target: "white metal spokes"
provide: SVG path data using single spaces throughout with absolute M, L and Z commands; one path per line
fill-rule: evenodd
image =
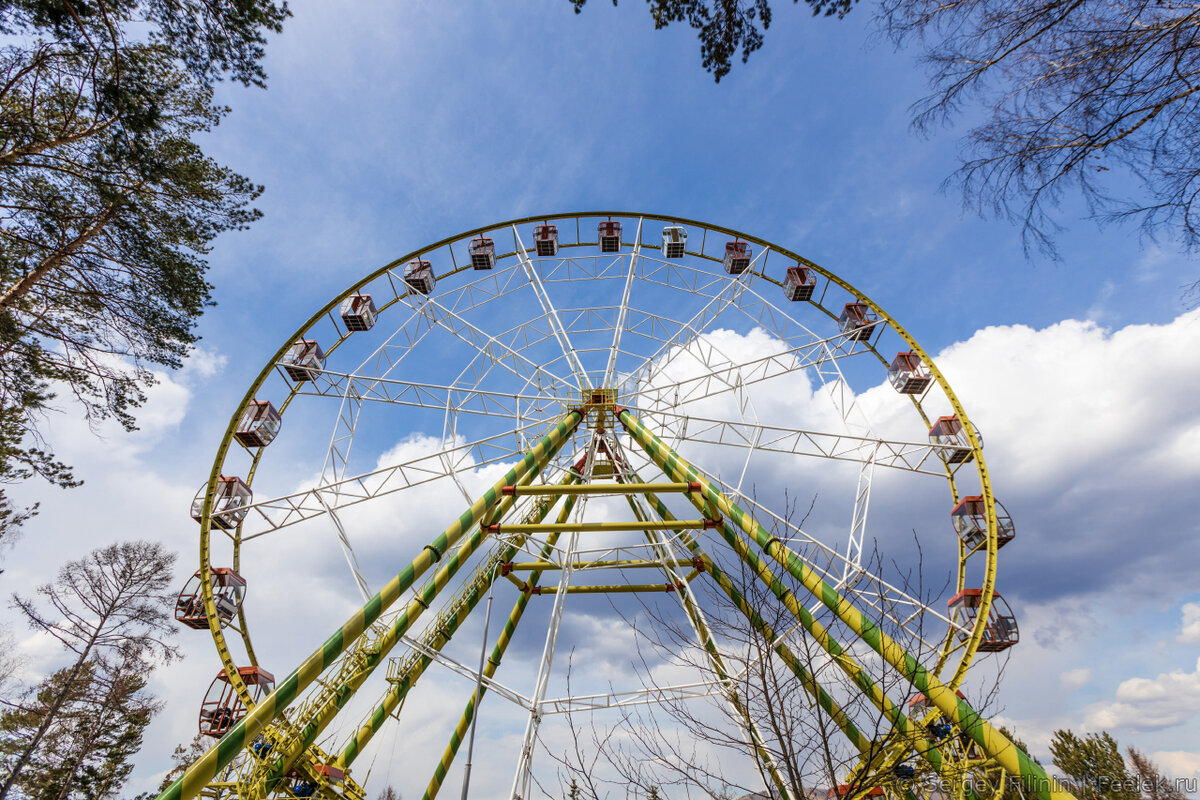
M 620 347 L 621 338 L 625 328 L 632 288 L 639 261 L 643 220 L 639 219 L 632 252 L 629 257 L 629 267 L 618 316 L 614 328 L 614 333 L 607 365 L 600 386 L 605 387 L 612 387 L 615 374 L 616 362 Z
M 433 298 L 424 298 L 425 305 L 438 325 L 451 333 L 498 365 L 503 367 L 519 377 L 525 377 L 523 370 L 529 370 L 537 379 L 536 384 L 539 390 L 571 389 L 566 381 L 493 336 L 488 334 L 456 312 L 450 311 Z
M 676 331 L 668 338 L 663 340 L 660 347 L 641 361 L 621 382 L 618 387 L 625 396 L 627 387 L 648 381 L 672 348 L 684 351 L 706 331 L 708 324 L 717 318 L 728 308 L 735 303 L 755 275 L 751 274 L 744 280 L 726 282 L 710 300 L 685 323 L 674 323 Z
M 944 476 L 944 466 L 938 455 L 957 452 L 958 448 L 922 442 L 907 442 L 820 431 L 694 416 L 667 410 L 656 409 L 646 411 L 642 416 L 661 429 L 668 429 L 673 422 L 686 420 L 688 425 L 686 437 L 689 442 L 844 461 L 882 466 L 934 476 Z
M 554 333 L 575 377 L 578 391 L 589 387 L 590 383 L 586 371 L 581 363 L 559 318 L 558 313 L 546 292 L 536 268 L 532 263 L 514 224 L 512 231 L 520 257 L 520 261 L 527 278 L 534 289 L 543 313 L 548 316 L 553 326 Z
M 515 451 L 506 441 L 512 434 L 511 429 L 475 441 L 450 443 L 441 449 L 401 463 L 378 468 L 365 473 L 343 478 L 334 483 L 308 488 L 278 497 L 256 501 L 223 514 L 232 514 L 247 509 L 251 512 L 244 523 L 241 540 L 245 542 L 326 513 L 327 508 L 340 509 L 442 479 L 451 478 L 451 469 L 473 469 L 514 459 Z M 529 422 L 524 429 L 534 432 L 544 432 L 544 425 L 540 422 Z
M 544 647 L 539 667 L 537 679 L 531 698 L 531 707 L 510 797 L 527 797 L 532 768 L 532 759 L 542 716 L 541 706 L 548 686 L 564 608 L 573 571 L 573 563 L 579 534 L 571 531 L 568 535 L 564 561 L 559 571 L 559 580 L 554 599 Z M 600 436 L 593 435 L 589 444 L 583 467 L 582 482 L 591 483 Z M 583 494 L 578 499 L 572 513 L 576 521 L 582 521 L 588 498 Z
M 563 408 L 567 400 L 560 396 L 543 394 L 496 391 L 471 387 L 408 381 L 394 378 L 368 378 L 325 370 L 314 370 L 318 380 L 308 382 L 297 394 L 332 397 L 348 393 L 361 402 L 379 402 L 441 410 L 450 404 L 460 413 L 497 417 L 505 420 L 516 419 L 518 403 L 524 403 L 527 412 L 535 408 L 548 414 Z

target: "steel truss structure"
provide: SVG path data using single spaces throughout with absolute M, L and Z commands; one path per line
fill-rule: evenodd
M 1071 796 L 983 717 L 960 691 L 973 663 L 997 645 L 993 609 L 1001 524 L 978 433 L 933 360 L 892 316 L 842 278 L 789 250 L 737 230 L 663 215 L 600 212 L 547 215 L 489 225 L 421 248 L 361 279 L 311 317 L 270 359 L 233 415 L 195 514 L 200 522 L 199 598 L 237 706 L 229 730 L 159 798 L 366 798 L 352 768 L 386 728 L 405 725 L 404 703 L 432 667 L 474 685 L 441 759 L 431 766 L 424 798 L 438 795 L 463 744 L 470 749 L 483 696 L 494 693 L 525 722 L 508 797 L 535 797 L 539 735 L 546 719 L 667 702 L 714 702 L 731 714 L 771 797 L 801 799 L 737 686 L 745 660 L 714 629 L 699 586 L 705 581 L 762 643 L 858 756 L 837 795 L 989 800 L 1016 786 L 1028 797 L 1062 800 Z M 297 535 L 332 530 L 331 548 L 345 560 L 364 605 L 257 703 L 240 668 L 260 665 L 245 604 L 219 606 L 214 567 L 246 573 Z M 560 694 L 553 679 L 572 595 L 671 595 L 705 667 L 693 680 Z M 954 594 L 972 593 L 971 614 L 938 605 L 869 557 L 869 530 L 885 547 L 898 525 L 868 528 L 873 485 L 895 475 L 904 496 L 910 481 L 948 486 L 947 511 L 969 495 L 982 511 L 977 541 L 957 536 L 944 517 L 930 526 L 954 554 Z M 763 488 L 837 478 L 848 483 L 849 526 L 797 524 L 785 503 L 765 502 Z M 893 344 L 906 350 L 922 372 L 897 395 L 911 423 L 877 435 L 864 411 L 866 392 L 891 392 L 883 378 Z M 274 468 L 266 457 L 276 446 L 246 446 L 239 427 L 252 401 L 277 400 L 292 458 Z M 402 525 L 412 498 L 447 490 L 467 507 L 432 539 Z M 363 535 L 375 507 L 386 508 L 398 534 L 421 544 L 416 557 L 381 577 L 379 543 Z M 520 622 L 540 613 L 541 651 L 531 681 L 497 677 Z M 450 643 L 481 604 L 488 610 L 479 657 L 458 655 Z M 344 301 L 369 294 L 378 318 L 352 321 L 339 313 Z M 256 493 L 247 502 L 226 503 L 221 487 L 234 474 Z M 323 358 L 302 365 L 292 359 L 293 342 L 318 342 Z M 490 639 L 492 601 L 515 594 L 510 613 Z M 782 630 L 748 590 L 756 581 L 787 621 Z M 928 435 L 939 413 L 957 425 L 958 440 Z M 361 718 L 348 711 L 367 685 L 380 691 Z M 288 472 L 298 454 L 310 459 L 312 479 Z M 666 250 L 669 232 L 687 228 L 680 255 Z M 312 432 L 333 421 L 329 444 L 314 450 Z M 810 294 L 795 291 L 797 275 L 809 280 Z

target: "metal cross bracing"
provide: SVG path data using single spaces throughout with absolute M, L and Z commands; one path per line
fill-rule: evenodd
M 983 569 L 984 618 L 995 578 L 995 510 L 977 436 L 943 377 L 901 326 L 843 280 L 781 247 L 739 234 L 755 251 L 741 275 L 721 274 L 721 242 L 735 232 L 692 221 L 683 259 L 667 258 L 656 242 L 659 227 L 676 221 L 651 215 L 622 215 L 621 252 L 599 254 L 582 232 L 601 215 L 551 215 L 562 231 L 554 257 L 536 256 L 522 241 L 525 219 L 454 237 L 394 262 L 348 290 L 377 292 L 379 311 L 401 320 L 354 368 L 334 352 L 348 342 L 368 343 L 371 336 L 339 324 L 333 300 L 294 337 L 330 342 L 313 379 L 293 385 L 272 359 L 246 397 L 283 385 L 282 411 L 295 402 L 327 403 L 337 412 L 318 487 L 232 509 L 215 508 L 213 487 L 228 447 L 221 448 L 201 513 L 202 554 L 206 554 L 213 520 L 246 520 L 228 529 L 237 562 L 244 542 L 315 517 L 329 516 L 361 590 L 368 586 L 349 546 L 354 520 L 342 510 L 407 489 L 450 485 L 476 508 L 478 476 L 519 461 L 579 405 L 579 387 L 611 387 L 634 416 L 655 428 L 671 448 L 715 457 L 718 470 L 702 474 L 708 486 L 778 529 L 779 537 L 766 542 L 769 556 L 786 544 L 809 576 L 844 597 L 882 633 L 936 656 L 933 670 L 957 687 L 981 640 L 983 624 L 956 621 L 861 565 L 871 474 L 875 465 L 948 480 L 951 498 L 979 492 L 988 512 L 988 544 L 973 563 Z M 405 599 L 405 611 L 381 613 L 357 643 L 345 638 L 342 661 L 322 650 L 304 664 L 325 664 L 323 678 L 304 666 L 283 682 L 273 698 L 254 705 L 237 735 L 279 729 L 277 752 L 297 751 L 301 771 L 325 797 L 346 793 L 315 769 L 334 754 L 347 767 L 372 735 L 331 750 L 327 741 L 343 701 L 321 701 L 321 687 L 358 687 L 379 664 L 381 645 L 411 647 L 406 666 L 358 733 L 393 717 L 421 672 L 434 663 L 477 684 L 446 754 L 452 759 L 487 690 L 527 708 L 527 740 L 536 740 L 541 717 L 558 709 L 627 706 L 666 697 L 725 697 L 730 675 L 686 683 L 559 698 L 546 693 L 568 595 L 598 591 L 659 591 L 637 574 L 657 569 L 676 595 L 703 650 L 703 621 L 690 581 L 716 579 L 707 549 L 730 531 L 668 530 L 652 493 L 627 498 L 646 541 L 610 540 L 612 525 L 567 531 L 529 519 L 536 502 L 513 494 L 504 514 L 484 510 L 463 545 L 492 536 L 497 547 L 527 560 L 530 570 L 509 572 L 498 584 L 526 586 L 492 654 L 502 653 L 526 605 L 551 611 L 538 679 L 527 695 L 496 680 L 492 659 L 481 670 L 441 649 L 481 595 L 476 579 L 443 578 L 437 592 L 450 587 L 453 604 L 421 628 L 425 589 L 387 582 L 380 593 Z M 864 631 L 816 598 L 787 600 L 800 618 L 764 636 L 822 708 L 849 691 L 866 691 L 860 678 L 895 666 L 886 653 L 864 652 L 853 644 Z M 791 458 L 824 458 L 860 464 L 847 544 L 804 533 L 755 497 L 756 452 Z M 852 386 L 839 366 L 847 359 L 886 366 L 892 341 L 917 353 L 934 375 L 935 392 L 909 398 L 926 427 L 945 401 L 964 423 L 966 443 L 953 445 L 908 441 L 875 437 L 856 403 L 864 385 Z M 576 473 L 588 486 L 611 479 L 615 452 L 626 469 L 671 483 L 671 477 L 625 428 L 594 431 L 572 426 L 517 482 L 556 481 Z M 379 446 L 355 444 L 365 420 L 394 408 L 435 415 L 442 429 L 432 452 L 396 465 L 356 472 L 353 463 L 370 463 Z M 835 410 L 839 428 L 812 431 L 790 419 L 760 419 L 755 400 L 800 371 Z M 809 674 L 789 648 L 813 633 L 803 616 L 850 640 L 842 656 L 827 653 Z M 811 300 L 790 305 L 777 299 L 783 270 L 792 263 L 814 270 L 822 282 Z M 475 236 L 513 235 L 513 251 L 498 254 L 492 270 L 472 273 L 464 251 Z M 866 337 L 834 329 L 842 301 L 864 302 L 881 320 Z M 844 708 L 837 724 L 863 756 L 857 775 L 873 776 L 884 761 Z M 438 286 L 431 294 L 408 289 L 398 267 L 415 257 L 438 265 Z M 728 348 L 716 331 L 758 335 L 774 345 L 755 358 Z M 870 696 L 895 732 L 913 728 L 895 714 L 904 701 Z M 625 584 L 588 584 L 570 578 L 605 570 L 631 573 Z M 892 762 L 920 746 L 911 730 L 888 738 Z M 581 524 L 590 494 L 554 497 Z M 299 778 L 276 765 L 266 772 L 285 797 Z M 236 663 L 217 622 L 210 626 L 228 673 Z M 210 760 L 198 774 L 211 770 L 212 787 L 234 773 Z M 514 777 L 514 785 L 529 785 L 533 746 Z M 752 758 L 764 759 L 751 720 L 745 742 Z M 936 781 L 958 780 L 944 761 L 929 768 Z M 258 758 L 243 748 L 236 773 L 244 777 Z M 434 794 L 446 778 L 446 756 L 429 784 Z M 960 545 L 958 588 L 966 581 L 967 554 Z M 249 450 L 251 481 L 265 449 Z M 211 587 L 204 586 L 204 603 L 214 620 Z M 739 587 L 717 582 L 735 604 Z M 712 413 L 713 403 L 732 405 L 731 414 Z M 978 472 L 980 488 L 958 486 Z M 394 628 L 405 614 L 412 631 Z M 249 631 L 243 637 L 253 664 Z M 592 474 L 599 462 L 611 472 Z

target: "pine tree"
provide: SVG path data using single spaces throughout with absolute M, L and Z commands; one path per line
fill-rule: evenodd
M 1132 768 L 1131 772 L 1138 780 L 1140 791 L 1147 800 L 1186 800 L 1186 796 L 1178 784 L 1174 783 L 1161 772 L 1156 764 L 1144 754 L 1130 746 L 1127 751 Z
M 207 752 L 212 747 L 212 740 L 203 734 L 197 734 L 189 744 L 176 746 L 171 756 L 173 767 L 165 775 L 158 788 L 158 792 L 154 795 L 147 795 L 153 798 L 167 789 L 172 783 L 186 772 L 187 768 Z
M 21 700 L 0 714 L 0 764 L 6 774 L 13 774 L 31 739 L 43 726 L 53 709 L 54 717 L 53 724 L 46 727 L 39 748 L 27 756 L 14 785 L 28 800 L 51 800 L 55 795 L 54 788 L 61 785 L 65 769 L 63 755 L 70 749 L 73 737 L 81 725 L 81 703 L 91 690 L 96 663 L 88 661 L 78 670 L 72 667 L 60 669 L 29 690 Z
M 45 738 L 72 718 L 74 702 L 96 683 L 98 675 L 106 689 L 130 670 L 147 675 L 156 663 L 171 661 L 179 655 L 170 639 L 177 632 L 172 619 L 174 596 L 169 587 L 175 555 L 165 551 L 161 544 L 143 541 L 119 543 L 95 550 L 84 559 L 66 563 L 54 583 L 37 588 L 42 602 L 14 595 L 14 604 L 32 628 L 57 639 L 76 661 L 56 674 L 58 681 L 47 696 L 38 726 L 18 746 L 0 790 L 0 800 L 7 796 L 24 771 L 50 748 Z M 69 755 L 69 749 L 54 748 L 56 758 Z M 62 767 L 73 772 L 76 764 Z
M 289 12 L 285 3 L 263 0 L 220 3 L 207 0 L 91 0 L 82 4 L 55 0 L 0 0 L 0 215 L 0 484 L 14 484 L 36 475 L 65 488 L 79 483 L 45 440 L 44 419 L 57 393 L 73 397 L 91 425 L 111 417 L 128 430 L 135 427 L 134 412 L 155 380 L 152 366 L 178 367 L 196 340 L 193 328 L 211 301 L 204 256 L 218 233 L 243 228 L 260 215 L 249 206 L 262 189 L 206 156 L 195 142 L 230 110 L 213 102 L 214 83 L 226 75 L 245 84 L 263 85 L 264 31 L 279 31 Z M 0 487 L 0 545 L 37 509 L 13 507 Z
M 29 800 L 103 800 L 117 795 L 133 767 L 132 758 L 140 748 L 145 727 L 161 706 L 146 690 L 145 665 L 140 662 L 122 662 L 116 674 L 105 674 L 94 660 L 69 683 L 71 668 L 60 669 L 34 689 L 26 701 L 0 715 L 0 758 L 9 771 L 15 765 L 29 739 L 40 730 L 54 708 L 53 720 L 43 735 L 42 742 L 21 771 L 15 787 Z
M 1091 733 L 1081 739 L 1069 730 L 1058 730 L 1054 734 L 1049 746 L 1054 763 L 1068 779 L 1068 788 L 1080 800 L 1139 800 L 1140 795 L 1136 787 L 1136 781 L 1128 772 L 1117 742 L 1108 732 Z

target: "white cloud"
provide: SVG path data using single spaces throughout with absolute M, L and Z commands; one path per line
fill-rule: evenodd
M 1150 754 L 1150 758 L 1157 764 L 1168 778 L 1200 778 L 1200 752 L 1177 750 L 1157 751 Z
M 1091 670 L 1088 668 L 1077 668 L 1063 672 L 1059 676 L 1060 682 L 1065 686 L 1072 689 L 1078 688 L 1087 684 L 1091 676 Z
M 1122 681 L 1117 688 L 1114 702 L 1100 705 L 1092 709 L 1087 718 L 1089 725 L 1099 728 L 1125 727 L 1137 731 L 1143 731 L 1174 727 L 1191 721 L 1200 710 L 1200 659 L 1195 671 L 1189 673 L 1176 669 L 1152 679 L 1138 677 Z
M 1176 641 L 1184 643 L 1200 644 L 1200 603 L 1185 603 L 1182 609 L 1182 629 Z

